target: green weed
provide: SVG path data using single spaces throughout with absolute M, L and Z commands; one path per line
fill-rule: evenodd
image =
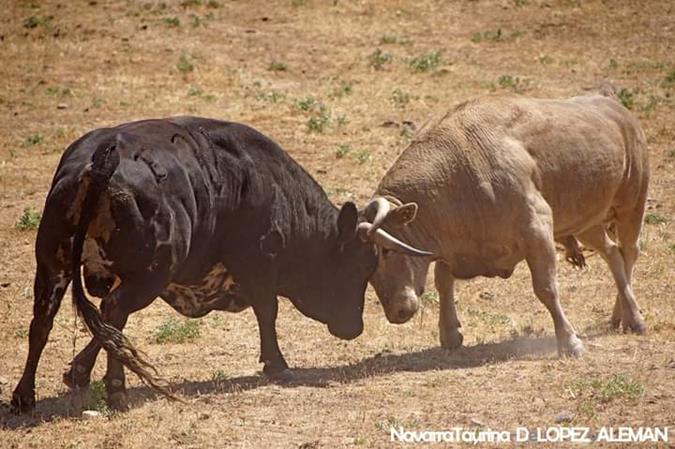
M 15 229 L 22 231 L 30 230 L 34 230 L 38 228 L 41 218 L 41 213 L 37 211 L 34 211 L 29 208 L 24 208 L 23 212 L 15 225 Z

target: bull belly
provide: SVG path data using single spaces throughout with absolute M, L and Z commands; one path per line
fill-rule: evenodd
M 216 264 L 200 282 L 188 285 L 174 283 L 170 283 L 160 296 L 177 311 L 186 316 L 194 318 L 203 316 L 214 310 L 219 310 L 237 313 L 243 311 L 251 305 L 242 293 L 232 277 L 222 264 Z

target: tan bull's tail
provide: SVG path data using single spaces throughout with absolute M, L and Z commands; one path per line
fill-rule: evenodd
M 72 248 L 72 289 L 74 306 L 97 342 L 105 349 L 108 354 L 118 360 L 125 366 L 132 371 L 144 382 L 160 393 L 172 399 L 177 399 L 167 387 L 167 382 L 156 376 L 157 370 L 147 361 L 142 356 L 120 331 L 103 320 L 97 307 L 86 296 L 83 288 L 81 276 L 81 261 L 84 242 L 89 225 L 96 211 L 101 196 L 107 188 L 111 177 L 120 163 L 120 156 L 114 145 L 98 148 L 92 157 L 91 169 L 87 175 L 83 178 L 83 182 L 88 182 L 85 198 L 81 206 L 80 218 L 74 238 Z

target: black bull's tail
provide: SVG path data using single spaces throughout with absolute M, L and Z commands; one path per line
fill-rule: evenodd
M 141 355 L 119 330 L 103 321 L 98 309 L 86 296 L 83 288 L 80 267 L 84 241 L 90 223 L 96 211 L 101 194 L 107 189 L 110 179 L 120 162 L 120 156 L 114 145 L 98 148 L 93 155 L 86 195 L 81 207 L 80 218 L 73 241 L 72 266 L 72 289 L 74 306 L 97 342 L 105 349 L 108 354 L 118 360 L 125 366 L 139 376 L 142 381 L 169 398 L 177 399 L 168 389 L 164 380 L 155 376 L 157 372 L 153 366 L 141 356 Z

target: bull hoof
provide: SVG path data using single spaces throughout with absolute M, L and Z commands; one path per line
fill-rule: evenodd
M 637 319 L 625 320 L 622 321 L 622 328 L 625 334 L 631 332 L 640 335 L 644 335 L 646 332 L 646 324 L 642 318 L 635 318 Z
M 264 372 L 265 376 L 271 381 L 277 383 L 286 383 L 290 382 L 294 379 L 294 375 L 290 369 L 287 368 L 280 371 L 274 372 L 272 373 Z
M 567 340 L 562 342 L 559 339 L 558 344 L 558 352 L 560 357 L 566 357 L 577 358 L 582 356 L 584 351 L 582 341 L 575 335 L 571 335 Z
M 91 393 L 89 385 L 83 386 L 82 387 L 72 386 L 69 385 L 71 392 L 69 400 L 69 407 L 71 414 L 78 415 L 87 408 L 91 401 Z
M 123 391 L 117 391 L 119 392 L 109 393 L 107 400 L 108 407 L 112 410 L 121 412 L 125 412 L 129 410 L 129 406 L 127 393 Z
M 448 350 L 453 350 L 457 349 L 461 347 L 463 343 L 463 336 L 459 330 L 455 328 L 449 331 L 444 331 L 443 328 L 440 328 L 440 334 L 439 336 L 441 347 Z
M 87 387 L 90 383 L 90 379 L 88 375 L 84 379 L 82 376 L 78 376 L 74 368 L 72 366 L 67 370 L 65 371 L 62 377 L 62 381 L 66 386 L 72 390 L 74 389 Z
M 15 392 L 13 395 L 11 402 L 11 412 L 15 414 L 22 414 L 27 413 L 33 410 L 35 406 L 35 400 L 34 395 L 23 395 L 19 393 Z

